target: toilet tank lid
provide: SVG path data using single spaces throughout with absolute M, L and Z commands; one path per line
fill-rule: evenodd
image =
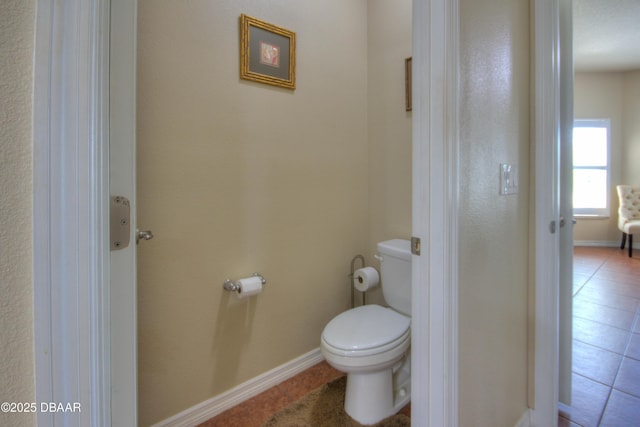
M 398 258 L 407 260 L 411 260 L 411 254 L 410 241 L 403 239 L 394 239 L 380 242 L 379 242 L 377 246 L 378 252 L 383 255 L 393 256 Z

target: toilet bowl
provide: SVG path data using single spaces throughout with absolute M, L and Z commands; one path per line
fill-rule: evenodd
M 329 322 L 323 332 L 321 342 L 321 351 L 327 362 L 337 370 L 347 373 L 347 386 L 345 394 L 345 411 L 354 419 L 362 424 L 373 424 L 395 413 L 410 400 L 410 371 L 407 351 L 410 345 L 410 318 L 387 308 L 376 305 L 366 305 L 349 310 L 339 315 Z
M 409 240 L 394 239 L 378 243 L 377 247 L 379 254 L 376 258 L 380 260 L 380 273 L 383 295 L 390 308 L 373 304 L 353 308 L 338 315 L 327 324 L 322 333 L 320 347 L 323 355 L 329 364 L 338 370 L 347 373 L 347 382 L 344 407 L 347 414 L 360 423 L 366 425 L 374 424 L 400 410 L 410 399 L 410 369 L 411 253 Z
M 348 415 L 361 424 L 373 424 L 395 413 L 408 403 L 410 398 L 410 373 L 408 369 L 400 369 L 408 364 L 408 351 L 411 337 L 410 318 L 387 308 L 376 305 L 365 305 L 344 312 L 329 322 L 323 331 L 320 347 L 322 354 L 328 363 L 339 371 L 347 373 L 347 384 L 344 407 Z M 405 379 L 393 378 L 404 373 Z

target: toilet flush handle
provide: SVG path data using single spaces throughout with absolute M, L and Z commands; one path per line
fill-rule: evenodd
M 374 254 L 374 258 L 375 258 L 381 262 L 385 259 L 381 256 L 377 254 Z

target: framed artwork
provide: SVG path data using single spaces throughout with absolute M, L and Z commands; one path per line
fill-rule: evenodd
M 405 107 L 406 111 L 412 111 L 412 57 L 410 57 L 405 59 Z
M 240 78 L 291 89 L 295 89 L 295 33 L 285 29 L 243 14 L 240 17 Z

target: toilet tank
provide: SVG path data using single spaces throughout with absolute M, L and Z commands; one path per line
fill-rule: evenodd
M 401 239 L 394 239 L 378 243 L 377 248 L 380 261 L 380 267 L 381 285 L 384 297 L 388 305 L 394 309 L 406 315 L 411 316 L 411 274 L 412 276 L 410 241 Z

